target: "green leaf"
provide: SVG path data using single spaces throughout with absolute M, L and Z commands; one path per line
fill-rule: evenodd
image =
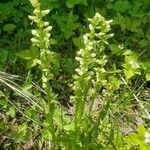
M 144 39 L 143 39 L 138 43 L 142 46 L 140 47 L 146 47 L 149 43 L 149 41 Z
M 129 49 L 125 50 L 126 51 L 122 54 L 125 55 L 132 55 L 134 53 L 130 50 Z
M 10 110 L 6 112 L 6 115 L 13 117 L 15 117 L 16 113 L 15 108 L 14 107 L 10 107 L 9 109 Z
M 22 86 L 23 90 L 28 91 L 34 86 L 30 83 L 26 83 Z
M 146 73 L 146 80 L 149 81 L 150 81 L 150 73 Z
M 84 45 L 81 38 L 79 38 L 75 37 L 74 39 L 73 37 L 73 41 L 74 45 L 78 47 L 79 48 L 83 47 Z
M 0 91 L 0 107 L 5 108 L 7 108 L 7 103 L 8 103 L 7 99 L 2 91 Z
M 122 53 L 122 49 L 117 46 L 119 45 L 114 44 L 110 44 L 109 47 L 111 50 L 112 54 L 119 55 Z
M 52 9 L 60 7 L 59 6 L 59 0 L 41 0 L 41 3 L 44 8 L 47 8 L 52 10 Z
M 150 42 L 150 33 L 149 35 L 150 30 L 148 30 L 146 34 L 146 37 L 149 42 Z
M 147 144 L 145 142 L 145 136 L 144 136 L 146 131 L 145 127 L 142 125 L 141 124 L 138 128 L 138 129 L 137 133 L 131 133 L 127 136 L 126 140 L 127 138 L 128 143 L 129 143 L 133 146 L 139 145 L 139 148 L 142 150 L 148 150 L 149 148 Z
M 134 133 L 130 133 L 127 138 L 130 142 L 131 143 L 133 144 L 131 145 L 135 145 L 140 143 L 140 141 L 138 135 L 139 134 Z
M 131 6 L 128 0 L 120 0 L 116 1 L 116 2 L 113 7 L 116 11 L 124 12 L 129 9 L 131 8 Z
M 129 18 L 128 17 L 124 18 L 125 20 L 126 28 L 131 31 L 134 32 L 138 32 L 137 28 L 138 28 L 141 23 L 141 21 L 133 18 Z
M 45 129 L 42 134 L 43 138 L 48 140 L 52 140 L 52 136 L 51 132 L 47 129 Z
M 143 11 L 144 10 L 140 8 L 145 6 L 144 5 L 144 4 L 139 1 L 134 1 L 134 4 L 132 5 L 132 9 L 129 10 L 130 15 L 134 17 L 143 17 L 145 15 Z M 144 0 L 144 2 L 145 2 L 145 1 Z
M 146 61 L 142 63 L 142 67 L 146 72 L 150 72 L 150 61 Z
M 0 3 L 0 12 L 1 12 L 0 16 L 0 20 L 6 20 L 6 18 L 10 18 L 8 17 L 12 15 L 12 12 L 14 12 L 14 7 L 13 9 L 14 5 L 13 2 L 4 2 L 6 3 L 2 2 L 4 3 Z
M 7 60 L 8 52 L 6 50 L 0 49 L 0 61 L 1 63 L 5 63 Z
M 37 58 L 39 57 L 40 53 L 39 48 L 36 46 L 31 46 L 29 52 L 31 57 L 36 59 Z
M 126 50 L 123 55 L 125 55 L 125 61 L 126 65 L 123 66 L 126 68 L 130 68 L 135 70 L 139 68 L 141 68 L 140 65 L 140 63 L 138 61 L 138 54 L 134 52 L 133 52 L 130 50 Z
M 3 108 L 7 108 L 7 104 L 8 102 L 6 98 L 5 97 L 1 97 L 0 100 L 0 107 Z
M 69 124 L 64 126 L 64 128 L 63 126 L 64 130 L 69 131 L 73 131 L 74 129 L 74 125 L 72 121 L 70 124 L 69 122 Z
M 21 58 L 24 59 L 28 60 L 32 58 L 29 51 L 27 50 L 23 50 L 18 52 L 17 51 L 16 55 Z
M 14 28 L 18 27 L 14 24 L 8 24 L 4 26 L 3 29 L 4 31 L 11 32 L 14 30 L 16 29 Z
M 126 29 L 126 25 L 124 17 L 119 13 L 115 16 L 113 23 L 114 24 L 119 24 L 121 26 L 121 30 L 124 31 Z
M 144 135 L 146 131 L 145 127 L 142 125 L 141 124 L 138 128 L 138 134 L 140 139 L 143 140 L 144 140 Z
M 2 133 L 8 130 L 6 129 L 8 128 L 6 124 L 2 122 L 0 122 L 0 133 Z
M 66 2 L 66 6 L 69 8 L 73 8 L 74 6 L 74 5 L 78 4 L 82 4 L 87 6 L 87 0 L 67 0 Z
M 77 15 L 73 15 L 73 13 L 71 10 L 69 14 L 65 14 L 62 16 L 55 15 L 53 16 L 54 20 L 56 20 L 57 23 L 60 28 L 60 29 L 64 34 L 65 38 L 68 39 L 75 34 L 74 31 L 75 30 L 80 27 L 80 24 L 76 21 L 78 21 L 78 17 Z
M 135 75 L 135 71 L 131 69 L 124 69 L 124 73 L 127 79 L 128 79 L 132 77 Z
M 134 32 L 138 32 L 138 27 L 140 26 L 141 22 L 142 21 L 135 19 L 137 18 L 131 18 L 123 16 L 119 13 L 118 13 L 113 22 L 113 24 L 119 24 L 121 26 L 121 30 L 124 31 L 126 30 L 124 29 L 128 29 L 130 31 Z
M 39 120 L 38 116 L 37 115 L 37 111 L 36 111 L 32 108 L 29 107 L 25 109 L 25 114 L 29 117 L 38 122 Z
M 30 59 L 29 61 L 28 59 L 27 68 L 31 68 L 37 65 L 37 64 L 41 64 L 41 60 L 37 59 Z
M 64 58 L 63 61 L 64 67 L 64 71 L 71 75 L 72 74 L 73 74 L 75 69 L 76 69 L 78 65 L 76 61 L 70 58 Z
M 16 143 L 18 143 L 24 140 L 26 136 L 27 132 L 26 128 L 26 124 L 23 124 L 18 126 L 18 131 L 16 132 L 12 135 L 14 140 L 15 140 Z

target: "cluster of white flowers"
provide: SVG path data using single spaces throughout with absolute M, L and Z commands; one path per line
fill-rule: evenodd
M 77 53 L 76 60 L 79 61 L 80 65 L 78 69 L 76 69 L 76 72 L 80 75 L 82 75 L 88 72 L 90 65 L 95 63 L 102 64 L 102 62 L 106 63 L 105 58 L 106 58 L 104 54 L 100 56 L 97 55 L 104 53 L 103 52 L 104 48 L 104 44 L 107 44 L 107 39 L 113 36 L 113 34 L 106 33 L 110 31 L 110 24 L 112 21 L 113 20 L 106 21 L 104 17 L 103 17 L 98 13 L 96 13 L 94 17 L 92 19 L 88 19 L 90 22 L 89 26 L 90 32 L 90 33 L 85 34 L 83 37 L 84 45 L 85 45 L 84 49 L 80 49 Z M 95 30 L 99 29 L 98 32 Z M 98 38 L 97 39 L 97 40 L 94 39 Z
M 76 124 L 79 125 L 82 118 L 84 114 L 85 104 L 89 96 L 91 100 L 95 99 L 102 84 L 102 82 L 104 83 L 105 82 L 103 78 L 106 73 L 105 69 L 104 68 L 107 62 L 107 58 L 105 54 L 105 47 L 107 43 L 108 45 L 107 39 L 113 36 L 113 34 L 109 34 L 110 29 L 110 24 L 113 20 L 108 21 L 98 13 L 96 13 L 94 17 L 90 19 L 88 19 L 90 23 L 89 28 L 90 32 L 85 34 L 83 37 L 84 47 L 77 52 L 77 55 L 75 59 L 79 62 L 79 67 L 75 70 L 77 74 L 73 76 L 75 80 L 73 84 L 73 88 L 74 94 L 71 98 L 76 104 L 76 107 L 75 112 L 77 117 L 76 120 Z M 92 90 L 92 95 L 91 93 Z
M 105 73 L 105 69 L 103 68 L 107 62 L 107 58 L 104 52 L 105 46 L 107 43 L 108 45 L 107 39 L 113 36 L 113 34 L 111 34 L 107 33 L 111 30 L 110 26 L 111 20 L 108 21 L 98 13 L 96 13 L 94 17 L 88 19 L 90 23 L 89 26 L 89 28 L 90 32 L 85 34 L 83 37 L 84 47 L 77 52 L 77 55 L 75 59 L 79 62 L 79 67 L 76 69 L 77 75 L 75 75 L 75 81 L 73 87 L 75 93 L 79 93 L 79 91 L 84 93 L 85 92 L 83 86 L 83 85 L 87 85 L 88 86 L 87 82 L 92 82 L 92 84 L 98 84 L 95 82 L 99 82 L 100 78 L 100 74 Z M 78 96 L 74 96 L 74 99 L 78 99 Z M 80 94 L 80 97 L 82 97 L 82 94 Z
M 43 21 L 43 17 L 48 14 L 49 14 L 50 10 L 49 9 L 45 10 L 41 10 L 40 8 L 40 4 L 39 0 L 30 0 L 31 3 L 34 8 L 33 15 L 29 15 L 29 19 L 33 21 L 32 22 L 36 23 L 37 27 L 37 29 L 30 30 L 33 36 L 31 39 L 33 46 L 35 46 L 39 47 L 40 51 L 39 61 L 42 63 L 39 63 L 42 73 L 43 88 L 45 88 L 49 80 L 52 79 L 53 75 L 50 71 L 51 67 L 51 61 L 53 61 L 49 58 L 53 57 L 54 53 L 49 50 L 50 42 L 50 35 L 51 37 L 50 31 L 52 30 L 52 26 L 49 25 L 49 22 Z
M 29 16 L 29 20 L 30 19 L 37 24 L 38 28 L 38 29 L 31 30 L 31 32 L 34 37 L 32 38 L 31 39 L 31 40 L 33 44 L 33 45 L 37 45 L 39 47 L 43 49 L 48 49 L 50 43 L 49 42 L 50 34 L 51 36 L 50 31 L 52 30 L 52 26 L 49 26 L 49 22 L 46 22 L 42 20 L 42 16 L 43 17 L 49 13 L 50 12 L 49 8 L 48 10 L 42 10 L 41 12 L 40 7 L 39 5 L 36 5 L 34 6 L 39 6 L 35 8 L 34 13 L 35 16 Z M 35 2 L 33 3 L 35 4 Z

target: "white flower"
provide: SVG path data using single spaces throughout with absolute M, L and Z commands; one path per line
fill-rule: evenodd
M 33 20 L 33 21 L 37 19 L 36 16 L 32 16 L 30 15 L 27 17 L 31 20 Z
M 146 143 L 150 143 L 150 134 L 147 132 L 145 132 L 145 141 Z
M 50 38 L 51 33 L 50 35 L 50 33 L 46 33 L 46 37 L 49 38 Z
M 33 38 L 31 38 L 31 41 L 34 43 L 38 43 L 39 41 L 37 39 Z
M 108 23 L 106 26 L 107 29 L 110 29 L 110 25 Z
M 44 29 L 44 33 L 45 31 L 48 32 L 52 30 L 52 26 L 48 26 L 48 27 Z
M 74 58 L 78 61 L 79 61 L 83 58 L 77 57 Z
M 87 44 L 88 43 L 88 39 L 87 35 L 85 35 L 83 36 L 84 44 Z
M 38 34 L 37 30 L 31 30 L 31 33 L 34 35 L 38 35 Z
M 50 9 L 45 10 L 41 11 L 42 15 L 43 16 L 47 15 L 48 13 L 49 15 Z
M 44 22 L 44 26 L 48 26 L 49 24 L 49 22 Z
M 89 24 L 89 29 L 92 31 L 90 32 L 94 31 L 94 28 L 92 24 Z
M 91 57 L 95 57 L 96 55 L 96 53 L 92 53 L 91 56 Z
M 124 49 L 124 45 L 122 44 L 117 46 L 119 47 L 117 48 Z
M 74 70 L 78 73 L 81 71 L 79 70 L 81 69 L 77 68 Z
M 103 68 L 99 70 L 101 70 L 101 72 L 105 73 L 107 71 Z
M 112 20 L 105 21 L 109 24 L 113 22 L 113 21 L 114 20 Z
M 108 35 L 111 37 L 113 37 L 115 35 L 112 33 Z
M 35 9 L 34 12 L 34 14 L 38 15 L 36 14 L 40 13 L 40 10 L 39 9 Z
M 93 48 L 93 46 L 89 44 L 87 46 L 86 44 L 86 48 L 89 50 L 92 50 Z
M 98 12 L 97 14 L 96 12 L 95 17 L 99 18 L 102 17 Z
M 81 55 L 82 53 L 81 49 L 80 51 L 77 52 L 78 55 Z

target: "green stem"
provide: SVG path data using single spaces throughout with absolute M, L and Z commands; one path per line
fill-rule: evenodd
M 48 82 L 46 85 L 46 89 L 45 87 L 46 90 L 48 103 L 49 107 L 49 111 L 50 119 L 49 121 L 50 125 L 50 129 L 52 136 L 52 142 L 53 140 L 55 150 L 59 148 L 55 148 L 57 147 L 58 147 L 58 146 L 55 133 L 55 127 L 53 119 L 55 104 L 51 101 L 54 99 L 51 87 L 50 86 Z

